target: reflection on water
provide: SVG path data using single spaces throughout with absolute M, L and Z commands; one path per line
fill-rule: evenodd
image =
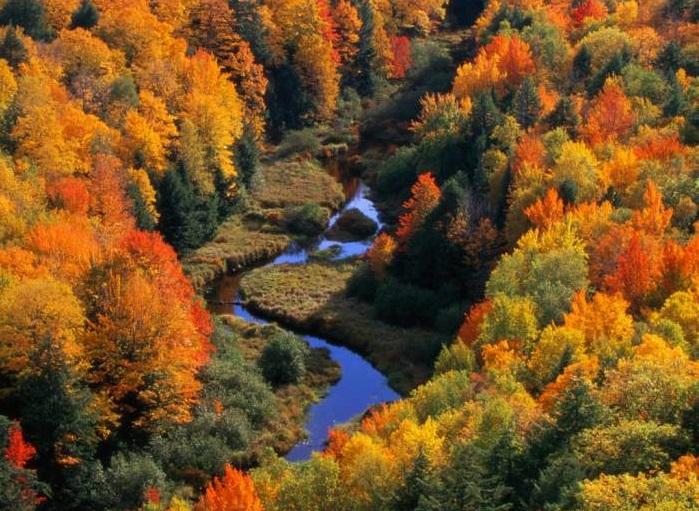
M 374 405 L 395 400 L 400 397 L 389 386 L 386 378 L 361 356 L 344 347 L 334 345 L 319 337 L 302 335 L 312 348 L 326 348 L 331 357 L 341 368 L 341 378 L 321 401 L 311 406 L 306 423 L 308 438 L 294 447 L 285 457 L 291 461 L 300 461 L 310 458 L 312 452 L 322 450 L 332 427 L 350 420 Z M 370 246 L 370 240 L 351 242 L 338 242 L 330 240 L 324 234 L 303 246 L 295 243 L 267 265 L 292 264 L 305 264 L 314 251 L 338 247 L 337 259 L 363 255 Z M 211 311 L 217 314 L 233 314 L 249 322 L 266 325 L 266 320 L 250 312 L 240 303 L 239 286 L 244 273 L 222 277 L 217 286 L 215 294 L 209 306 Z M 369 195 L 371 190 L 358 178 L 345 178 L 339 165 L 330 168 L 329 172 L 341 180 L 348 200 L 343 209 L 331 218 L 329 228 L 333 226 L 345 211 L 355 208 L 377 223 L 380 229 L 382 225 L 378 212 Z

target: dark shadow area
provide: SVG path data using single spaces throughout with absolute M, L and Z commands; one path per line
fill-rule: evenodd
M 447 17 L 450 23 L 457 27 L 469 27 L 473 24 L 485 7 L 485 0 L 450 0 L 447 10 Z

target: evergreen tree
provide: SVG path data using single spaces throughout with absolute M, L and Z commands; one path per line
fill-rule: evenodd
M 596 95 L 603 87 L 608 77 L 617 75 L 620 76 L 623 69 L 631 60 L 632 56 L 630 49 L 628 47 L 624 47 L 623 49 L 615 54 L 592 78 L 587 88 L 587 93 L 589 97 Z
M 577 82 L 582 83 L 589 77 L 591 70 L 592 55 L 587 46 L 582 46 L 575 56 L 572 63 L 572 82 L 575 83 Z
M 148 210 L 147 205 L 138 187 L 135 183 L 130 183 L 127 189 L 128 194 L 131 199 L 133 206 L 133 212 L 137 222 L 139 229 L 151 231 L 155 229 L 156 226 L 151 215 Z
M 258 174 L 260 159 L 260 151 L 253 127 L 248 122 L 244 127 L 243 133 L 237 144 L 237 149 L 235 153 L 236 161 L 236 165 L 239 172 L 239 178 L 241 182 L 246 188 L 251 189 Z
M 43 3 L 38 0 L 8 0 L 0 10 L 0 24 L 5 25 L 21 26 L 27 34 L 36 39 L 47 40 L 52 37 L 51 30 L 47 22 Z
M 83 0 L 77 10 L 73 13 L 71 23 L 71 29 L 80 28 L 89 29 L 95 26 L 99 20 L 99 12 L 98 10 L 91 0 Z
M 517 91 L 514 97 L 514 110 L 515 116 L 520 125 L 525 129 L 533 125 L 538 119 L 541 112 L 541 102 L 538 91 L 532 78 L 527 76 Z
M 498 475 L 490 473 L 485 464 L 486 452 L 472 444 L 457 446 L 450 470 L 445 471 L 443 482 L 444 489 L 440 497 L 442 511 L 507 511 L 513 507 L 507 500 L 508 489 L 502 482 Z
M 553 128 L 562 127 L 567 129 L 571 137 L 577 136 L 577 132 L 580 124 L 580 118 L 575 109 L 572 101 L 567 95 L 559 100 L 554 109 L 548 116 L 546 119 L 550 127 Z
M 412 467 L 406 476 L 403 484 L 397 491 L 392 500 L 391 509 L 394 511 L 415 511 L 419 509 L 426 511 L 439 508 L 437 507 L 439 503 L 435 496 L 439 493 L 438 480 L 432 469 L 429 465 L 429 461 L 424 453 L 421 449 Z
M 14 26 L 9 26 L 6 31 L 5 36 L 0 44 L 0 57 L 6 60 L 13 68 L 17 68 L 22 63 L 26 61 L 27 57 L 27 51 L 24 44 L 18 35 L 17 30 Z
M 61 352 L 53 344 L 50 339 L 46 339 L 32 355 L 34 367 L 40 367 L 40 372 L 22 378 L 18 390 L 23 427 L 32 443 L 37 449 L 37 458 L 40 478 L 52 486 L 52 503 L 59 509 L 80 509 L 80 500 L 87 495 L 83 486 L 85 478 L 79 465 L 88 465 L 94 462 L 98 440 L 96 433 L 98 419 L 92 409 L 92 394 L 79 380 Z
M 356 79 L 356 88 L 359 93 L 364 96 L 370 96 L 374 94 L 379 87 L 380 79 L 376 69 L 378 56 L 374 44 L 374 38 L 375 24 L 373 8 L 370 1 L 362 1 L 359 6 L 359 12 L 362 23 L 359 35 L 360 36 L 359 49 L 357 57 L 358 75 Z
M 670 75 L 670 81 L 671 89 L 668 97 L 663 106 L 663 113 L 665 116 L 672 117 L 683 115 L 686 111 L 688 107 L 688 103 L 685 92 L 677 80 L 674 75 Z
M 168 242 L 180 253 L 185 253 L 200 246 L 212 236 L 218 224 L 218 198 L 215 194 L 211 197 L 205 198 L 198 197 L 195 193 L 192 183 L 181 169 L 169 171 L 164 177 L 158 191 L 158 210 L 160 214 L 158 228 Z

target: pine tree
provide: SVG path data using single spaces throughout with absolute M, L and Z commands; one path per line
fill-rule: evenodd
M 17 29 L 13 26 L 9 26 L 5 32 L 5 36 L 0 44 L 0 57 L 6 60 L 13 68 L 17 68 L 22 63 L 26 61 L 27 57 L 27 51 L 24 44 L 17 34 Z
M 248 123 L 246 123 L 243 133 L 237 144 L 237 149 L 235 152 L 236 162 L 236 166 L 239 172 L 238 176 L 243 185 L 250 190 L 256 179 L 259 167 L 260 150 L 253 127 Z
M 538 91 L 532 78 L 527 76 L 517 91 L 514 97 L 514 104 L 515 116 L 520 125 L 525 129 L 533 125 L 538 119 L 541 112 L 541 102 Z
M 438 488 L 439 481 L 429 464 L 429 460 L 422 449 L 416 458 L 412 467 L 406 476 L 403 484 L 397 491 L 392 500 L 391 509 L 394 511 L 415 511 L 419 509 L 426 511 L 439 508 L 433 506 L 439 503 L 434 496 L 439 493 Z
M 559 100 L 554 109 L 548 116 L 546 120 L 551 128 L 563 127 L 567 129 L 571 137 L 576 137 L 580 123 L 580 118 L 576 111 L 572 100 L 567 95 Z
M 444 490 L 440 497 L 442 511 L 508 511 L 512 506 L 507 500 L 508 489 L 502 482 L 499 476 L 490 473 L 485 464 L 486 452 L 472 444 L 468 444 L 457 447 L 451 469 L 445 473 L 444 482 Z
M 159 188 L 158 199 L 158 209 L 161 214 L 158 226 L 159 230 L 170 244 L 180 253 L 184 253 L 191 249 L 198 247 L 204 237 L 197 218 L 197 200 L 191 184 L 182 171 L 178 170 L 172 170 L 165 175 Z
M 582 46 L 582 47 L 575 56 L 573 61 L 572 82 L 584 82 L 588 77 L 591 71 L 592 56 L 587 46 Z
M 99 12 L 98 10 L 91 0 L 83 0 L 77 10 L 73 13 L 71 23 L 71 29 L 80 28 L 89 29 L 95 26 L 99 20 Z
M 47 40 L 52 37 L 51 30 L 47 22 L 45 10 L 43 3 L 38 0 L 9 0 L 4 5 L 0 11 L 0 24 L 7 25 L 19 26 L 23 28 L 27 34 L 36 39 Z

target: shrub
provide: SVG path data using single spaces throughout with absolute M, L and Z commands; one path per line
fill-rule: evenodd
M 289 333 L 280 333 L 271 339 L 269 343 L 265 348 L 259 361 L 259 365 L 265 378 L 274 386 L 297 383 L 304 374 L 306 370 L 305 361 L 308 351 L 307 345 L 297 337 Z
M 298 154 L 307 153 L 313 155 L 317 154 L 321 147 L 321 144 L 314 129 L 310 128 L 306 128 L 300 130 L 290 131 L 285 135 L 279 147 L 278 156 L 285 157 L 294 154 Z
M 163 489 L 166 485 L 166 475 L 150 455 L 127 452 L 116 454 L 112 459 L 109 468 L 106 472 L 106 479 L 109 483 L 112 504 L 111 509 L 136 509 L 143 503 L 144 495 L 149 488 Z
M 351 276 L 347 283 L 346 292 L 348 296 L 357 298 L 367 302 L 372 302 L 375 297 L 379 283 L 374 273 L 367 264 L 362 264 Z
M 284 217 L 285 227 L 293 233 L 309 236 L 314 236 L 323 232 L 329 220 L 330 216 L 329 211 L 316 203 L 308 203 L 301 206 L 290 207 L 285 210 Z

